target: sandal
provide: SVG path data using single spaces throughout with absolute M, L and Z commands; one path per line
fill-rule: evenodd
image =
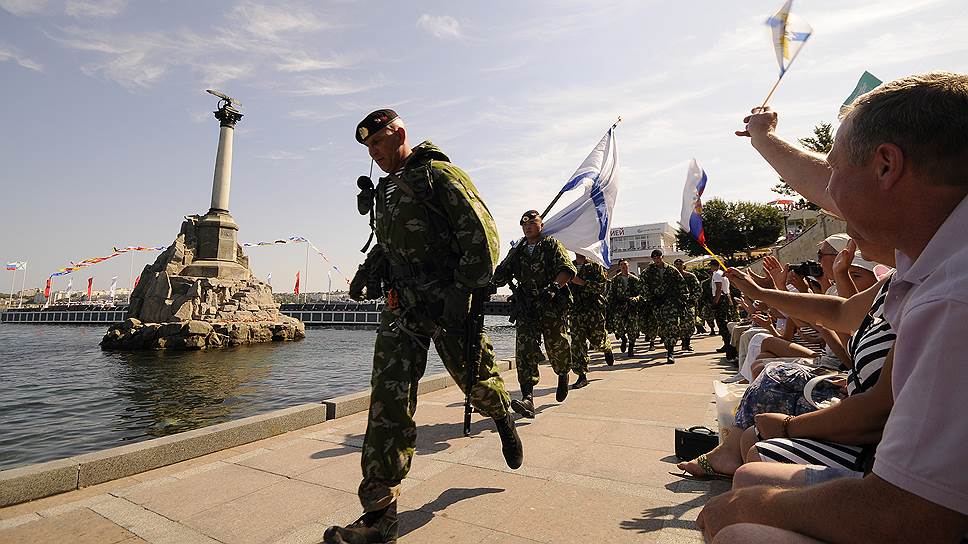
M 720 473 L 714 469 L 708 459 L 707 455 L 704 454 L 695 459 L 704 473 L 701 475 L 694 475 L 685 471 L 678 473 L 669 472 L 670 474 L 687 480 L 700 481 L 723 480 L 732 481 L 733 477 L 732 475 Z

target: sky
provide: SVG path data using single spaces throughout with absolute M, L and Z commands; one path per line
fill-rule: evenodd
M 49 274 L 70 262 L 110 254 L 113 246 L 171 244 L 184 216 L 208 211 L 219 127 L 212 114 L 218 101 L 203 90 L 217 88 L 242 101 L 245 115 L 235 131 L 230 211 L 240 226 L 239 241 L 253 242 L 304 235 L 330 260 L 310 255 L 308 291 L 325 291 L 331 262 L 333 289 L 343 287 L 362 259 L 369 226 L 356 209 L 356 177 L 369 173 L 369 157 L 353 136 L 356 124 L 371 110 L 391 106 L 405 119 L 412 143 L 430 139 L 471 176 L 499 225 L 503 249 L 521 233 L 516 221 L 527 208 L 543 209 L 619 115 L 624 119 L 617 132 L 621 184 L 612 227 L 677 219 L 688 160 L 696 156 L 710 176 L 704 197 L 769 202 L 778 177 L 744 139 L 734 136 L 746 111 L 762 102 L 779 73 L 766 19 L 780 7 L 782 0 L 612 1 L 388 1 L 0 0 L 0 187 L 4 218 L 0 227 L 0 260 L 29 260 L 27 286 L 41 287 Z M 968 71 L 968 18 L 962 17 L 963 0 L 797 0 L 794 9 L 815 31 L 770 102 L 780 114 L 778 133 L 790 139 L 807 136 L 818 122 L 836 122 L 837 111 L 865 69 L 886 81 L 926 70 Z M 305 245 L 247 248 L 253 272 L 262 279 L 271 272 L 275 291 L 291 291 L 296 271 L 306 267 Z M 116 274 L 122 286 L 158 253 L 121 256 L 73 274 L 75 290 L 93 275 L 96 289 L 105 289 Z

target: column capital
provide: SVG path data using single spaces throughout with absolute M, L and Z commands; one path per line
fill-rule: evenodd
M 218 111 L 213 112 L 215 117 L 219 120 L 222 127 L 234 128 L 235 124 L 243 117 L 243 114 L 229 105 L 224 105 Z

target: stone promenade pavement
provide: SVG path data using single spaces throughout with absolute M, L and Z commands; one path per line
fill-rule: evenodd
M 400 500 L 401 543 L 506 543 L 635 542 L 690 543 L 702 540 L 693 523 L 706 499 L 729 488 L 725 482 L 687 482 L 667 473 L 674 470 L 673 433 L 675 426 L 716 425 L 711 381 L 728 373 L 715 349 L 721 340 L 704 336 L 694 340 L 695 354 L 680 356 L 676 365 L 666 365 L 659 351 L 629 359 L 619 356 L 614 367 L 603 366 L 600 355 L 592 361 L 591 386 L 572 392 L 562 405 L 554 401 L 554 376 L 546 366 L 536 393 L 537 419 L 518 421 L 525 450 L 524 466 L 514 472 L 505 466 L 493 423 L 476 415 L 471 437 L 461 437 L 462 396 L 455 386 L 420 396 L 416 417 L 418 425 L 417 454 Z M 360 478 L 360 448 L 366 424 L 364 412 L 130 477 L 0 510 L 0 543 L 190 544 L 311 543 L 319 541 L 328 524 L 352 522 L 360 513 L 355 492 Z M 503 375 L 517 396 L 514 370 Z

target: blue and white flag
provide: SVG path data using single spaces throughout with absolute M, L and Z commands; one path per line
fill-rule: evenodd
M 543 234 L 556 237 L 568 250 L 583 255 L 607 268 L 611 266 L 609 237 L 612 212 L 618 195 L 618 155 L 615 137 L 616 125 L 613 125 L 561 190 L 561 194 L 580 189 L 584 193 L 559 212 L 544 221 Z
M 812 27 L 802 19 L 791 13 L 792 5 L 792 0 L 787 0 L 777 13 L 768 19 L 767 24 L 772 28 L 773 40 L 780 71 L 780 78 L 785 73 L 793 59 L 813 32 Z

